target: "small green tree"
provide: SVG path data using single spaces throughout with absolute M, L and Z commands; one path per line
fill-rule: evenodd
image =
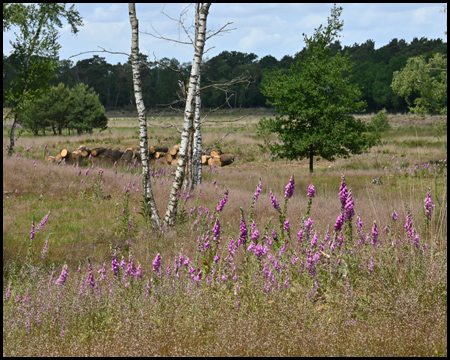
M 447 114 L 447 56 L 440 53 L 437 53 L 427 62 L 423 56 L 415 57 L 408 59 L 406 66 L 400 71 L 394 72 L 393 79 L 391 86 L 394 92 L 405 99 L 409 106 L 410 112 L 421 114 L 422 116 L 426 113 L 439 113 L 445 115 Z
M 390 126 L 387 114 L 387 111 L 384 107 L 383 109 L 379 111 L 376 115 L 371 118 L 371 121 L 368 128 L 370 132 L 380 133 L 385 132 L 391 129 L 391 124 Z
M 105 108 L 100 102 L 98 94 L 86 84 L 80 83 L 73 87 L 71 91 L 72 97 L 71 95 L 70 110 L 67 118 L 68 120 L 68 127 L 76 130 L 79 135 L 84 131 L 91 133 L 94 128 L 97 128 L 103 130 L 107 128 L 108 119 L 105 114 Z
M 269 144 L 270 152 L 282 158 L 294 159 L 309 158 L 309 170 L 313 173 L 313 156 L 320 156 L 328 160 L 334 160 L 335 155 L 346 157 L 352 153 L 359 153 L 375 144 L 379 139 L 379 135 L 366 133 L 368 127 L 360 120 L 355 118 L 350 114 L 363 110 L 366 104 L 360 100 L 361 93 L 357 86 L 350 84 L 348 74 L 353 64 L 349 59 L 347 54 L 343 55 L 339 52 L 332 56 L 330 47 L 343 27 L 343 22 L 339 21 L 342 8 L 335 5 L 325 28 L 321 26 L 316 29 L 313 37 L 304 36 L 306 47 L 297 57 L 297 61 L 285 75 L 278 68 L 265 74 L 262 86 L 262 93 L 268 98 L 268 102 L 282 115 L 271 119 L 262 118 L 258 125 L 260 134 L 277 133 L 280 143 Z

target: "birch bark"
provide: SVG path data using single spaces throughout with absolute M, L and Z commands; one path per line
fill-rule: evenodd
M 202 3 L 196 5 L 196 16 L 198 15 L 198 22 L 196 25 L 195 50 L 189 83 L 185 109 L 183 126 L 181 138 L 181 147 L 179 151 L 177 167 L 170 195 L 166 213 L 162 225 L 166 227 L 174 225 L 178 202 L 178 197 L 185 175 L 185 170 L 188 153 L 188 148 L 190 135 L 193 131 L 193 127 L 195 108 L 195 101 L 200 74 L 200 70 L 206 37 L 206 23 L 211 3 Z
M 134 91 L 139 120 L 140 138 L 140 150 L 142 169 L 144 196 L 144 200 L 146 207 L 149 211 L 152 224 L 153 227 L 161 228 L 161 220 L 158 213 L 156 203 L 154 198 L 149 175 L 148 156 L 148 148 L 147 125 L 146 113 L 142 93 L 142 85 L 140 73 L 140 66 L 138 61 L 139 47 L 139 31 L 138 20 L 136 16 L 135 3 L 129 3 L 129 14 L 132 31 L 132 37 L 131 56 L 133 79 Z
M 200 73 L 198 78 L 196 97 L 195 105 L 194 128 L 193 151 L 192 157 L 193 169 L 191 191 L 195 190 L 196 186 L 201 183 L 202 177 L 202 164 L 201 160 L 202 152 L 202 141 L 201 124 L 200 111 L 201 107 L 200 88 Z

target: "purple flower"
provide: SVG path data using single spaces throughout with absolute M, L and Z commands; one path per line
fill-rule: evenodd
M 398 218 L 398 214 L 395 210 L 391 215 L 392 218 L 395 222 Z
M 111 270 L 113 271 L 114 275 L 116 278 L 118 277 L 120 265 L 116 258 L 117 257 L 113 254 L 111 254 L 112 258 L 112 266 Z
M 39 226 L 36 230 L 41 230 L 47 221 L 51 212 L 50 210 L 48 213 L 41 222 Z
M 241 217 L 240 226 L 240 235 L 238 241 L 238 245 L 244 245 L 248 237 L 248 232 L 247 227 L 245 221 L 245 220 L 242 215 Z
M 41 259 L 44 259 L 45 258 L 45 254 L 48 248 L 49 240 L 47 239 L 43 249 L 42 251 L 42 255 Z
M 153 271 L 157 274 L 159 274 L 160 269 L 161 265 L 161 255 L 158 253 L 153 263 Z
M 5 301 L 8 301 L 10 299 L 11 295 L 11 284 L 9 284 L 5 299 Z
M 272 204 L 274 208 L 274 209 L 278 211 L 279 207 L 279 204 L 276 198 L 272 192 L 271 190 L 270 193 L 270 199 Z
M 405 229 L 409 240 L 412 241 L 410 240 L 414 237 L 415 231 L 412 218 L 409 212 L 408 211 L 406 218 L 406 222 L 404 226 Z
M 318 237 L 317 233 L 315 233 L 311 241 L 311 248 L 317 247 L 316 246 Z
M 92 288 L 95 288 L 97 285 L 94 278 L 92 266 L 89 262 L 88 269 L 88 278 L 87 280 L 89 284 Z
M 225 204 L 227 200 L 229 191 L 228 192 L 228 188 L 225 192 L 225 193 L 218 206 L 217 205 L 217 210 L 218 212 L 222 211 Z
M 212 230 L 212 234 L 214 235 L 216 239 L 218 239 L 220 238 L 221 228 L 218 217 L 216 220 L 214 226 Z
M 67 279 L 68 275 L 68 266 L 65 264 L 63 267 L 60 277 L 56 280 L 55 284 L 60 285 L 64 285 Z
M 284 223 L 283 228 L 286 232 L 289 228 L 289 220 L 286 220 Z
M 304 233 L 303 229 L 300 229 L 300 230 L 297 235 L 298 237 L 298 241 L 300 244 L 303 240 Z
M 257 231 L 256 229 L 253 233 L 251 238 L 252 242 L 254 242 L 258 240 L 260 236 L 259 233 L 258 229 Z
M 280 250 L 278 255 L 281 257 L 285 251 L 286 249 L 286 244 L 284 244 L 282 248 Z
M 432 211 L 435 206 L 435 205 L 432 201 L 431 193 L 431 189 L 429 189 L 426 195 L 426 197 L 424 201 L 424 207 L 426 214 L 427 219 L 430 220 L 431 220 Z
M 368 271 L 369 275 L 373 273 L 374 269 L 374 264 L 372 260 L 373 259 L 369 259 L 368 266 Z
M 335 231 L 338 232 L 341 230 L 344 223 L 344 217 L 342 213 L 338 216 L 338 217 L 334 226 Z
M 314 198 L 315 196 L 315 189 L 313 185 L 309 185 L 308 190 L 307 196 L 310 197 Z
M 255 194 L 255 204 L 261 191 L 262 190 L 261 186 L 262 184 L 260 179 L 259 182 L 259 183 L 256 189 Z
M 288 184 L 286 185 L 285 190 L 285 198 L 288 199 L 292 197 L 295 188 L 294 175 L 295 174 L 292 174 Z
M 306 231 L 310 231 L 313 223 L 313 220 L 311 218 L 307 218 L 309 219 L 305 222 L 305 229 Z
M 102 275 L 100 282 L 103 282 L 105 280 L 106 276 L 106 263 L 104 263 L 102 269 L 101 268 L 98 272 L 99 274 L 103 274 Z
M 219 263 L 220 259 L 220 254 L 216 254 L 215 259 L 214 257 L 214 261 L 217 265 Z
M 378 236 L 379 234 L 376 222 L 375 220 L 372 229 L 372 245 L 374 246 L 378 244 Z
M 350 222 L 355 213 L 354 208 L 354 203 L 351 190 L 350 190 L 347 196 L 344 213 L 345 214 L 345 218 Z
M 339 195 L 340 197 L 340 201 L 342 205 L 342 208 L 345 208 L 345 206 L 348 194 L 347 186 L 346 184 L 344 175 L 342 175 L 342 179 L 340 187 Z
M 269 252 L 269 248 L 260 244 L 259 244 L 255 247 L 254 245 L 253 248 L 253 252 L 259 260 L 260 260 L 265 257 L 268 253 Z
M 35 236 L 34 227 L 35 229 L 34 221 L 32 218 L 32 222 L 30 236 L 30 241 L 32 242 Z

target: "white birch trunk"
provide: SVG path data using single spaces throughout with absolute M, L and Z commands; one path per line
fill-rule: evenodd
M 191 191 L 195 190 L 196 186 L 201 183 L 202 179 L 202 164 L 201 160 L 202 154 L 202 140 L 200 111 L 201 107 L 200 88 L 200 74 L 199 76 L 199 80 L 197 84 L 197 89 L 195 106 L 194 127 L 193 153 L 192 157 L 193 167 L 192 182 Z
M 178 202 L 178 194 L 182 186 L 185 175 L 185 169 L 188 153 L 188 149 L 190 134 L 193 130 L 193 125 L 195 109 L 195 99 L 197 91 L 197 84 L 199 80 L 200 70 L 206 36 L 206 23 L 209 10 L 211 3 L 196 4 L 196 16 L 198 16 L 198 24 L 196 24 L 196 29 L 195 48 L 195 52 L 190 77 L 185 109 L 183 126 L 181 138 L 181 146 L 178 155 L 178 161 L 175 175 L 163 224 L 166 227 L 174 225 Z
M 138 60 L 139 48 L 139 31 L 138 20 L 136 16 L 135 3 L 129 3 L 129 14 L 132 31 L 132 40 L 131 55 L 133 78 L 134 91 L 139 120 L 140 136 L 140 150 L 142 169 L 144 195 L 144 199 L 147 209 L 149 209 L 152 226 L 160 228 L 161 224 L 161 220 L 158 213 L 155 200 L 153 194 L 149 175 L 148 158 L 148 143 L 147 130 L 146 113 L 142 93 L 142 85 Z

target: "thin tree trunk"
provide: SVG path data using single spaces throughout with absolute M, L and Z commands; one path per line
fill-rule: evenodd
M 310 159 L 308 160 L 310 160 L 309 165 L 310 174 L 314 173 L 313 172 L 313 145 L 310 145 L 310 157 L 309 155 Z
M 195 105 L 194 128 L 193 153 L 192 157 L 193 167 L 192 182 L 191 191 L 195 190 L 196 186 L 201 183 L 202 179 L 202 140 L 200 111 L 201 107 L 200 86 L 200 73 L 199 78 L 197 85 L 196 101 Z
M 10 145 L 9 149 L 8 156 L 12 156 L 13 151 L 14 147 L 14 135 L 17 121 L 18 117 L 17 113 L 14 118 L 14 119 L 11 130 L 10 135 Z
M 178 156 L 178 161 L 167 208 L 163 223 L 165 227 L 174 225 L 178 202 L 178 194 L 182 186 L 185 175 L 185 167 L 188 154 L 188 144 L 191 132 L 193 131 L 193 125 L 195 109 L 195 100 L 199 78 L 201 64 L 206 36 L 206 23 L 209 10 L 211 3 L 203 3 L 201 4 L 196 4 L 196 19 L 198 19 L 196 26 L 195 51 L 190 77 L 185 109 L 183 128 L 181 138 L 181 147 Z
M 160 228 L 161 222 L 157 209 L 156 203 L 153 194 L 149 175 L 148 156 L 148 143 L 147 130 L 146 113 L 142 95 L 142 86 L 138 59 L 139 49 L 139 33 L 138 20 L 136 16 L 135 3 L 129 3 L 129 14 L 132 31 L 132 41 L 131 54 L 134 90 L 134 92 L 139 119 L 140 137 L 140 150 L 142 169 L 143 179 L 144 199 L 146 206 L 150 212 L 150 218 L 152 222 L 152 226 Z

